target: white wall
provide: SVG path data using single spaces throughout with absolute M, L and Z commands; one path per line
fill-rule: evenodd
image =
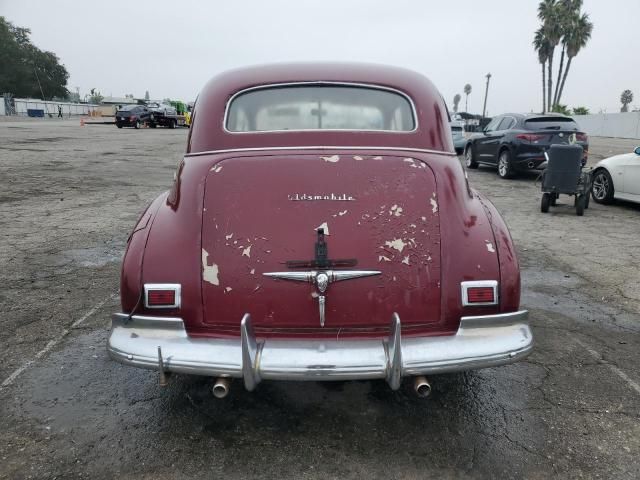
M 4 98 L 0 96 L 0 116 L 4 116 L 5 115 L 5 111 Z
M 613 113 L 582 115 L 573 117 L 579 125 L 581 129 L 591 136 L 597 136 L 623 138 L 640 139 L 640 112 L 628 112 L 626 113 Z
M 29 99 L 15 98 L 15 109 L 17 115 L 27 115 L 27 109 L 43 109 L 46 117 L 48 112 L 53 116 L 58 116 L 58 106 L 62 106 L 63 115 L 66 117 L 70 115 L 88 115 L 91 111 L 95 109 L 96 105 L 62 102 L 46 101 L 35 99 Z

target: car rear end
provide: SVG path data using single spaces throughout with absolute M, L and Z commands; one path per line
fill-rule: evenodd
M 451 121 L 451 131 L 454 148 L 457 154 L 461 154 L 464 149 L 466 141 L 464 130 L 464 126 L 463 122 L 457 121 Z
M 115 114 L 115 121 L 117 126 L 134 126 L 140 118 L 135 108 L 122 108 L 124 109 L 117 110 Z
M 524 170 L 540 168 L 546 162 L 545 153 L 552 145 L 561 145 L 576 144 L 583 147 L 583 167 L 586 163 L 588 155 L 588 135 L 580 129 L 577 123 L 571 117 L 547 115 L 549 116 L 533 116 L 524 118 L 522 128 L 515 132 L 513 140 L 514 152 L 512 163 L 513 167 L 518 170 Z

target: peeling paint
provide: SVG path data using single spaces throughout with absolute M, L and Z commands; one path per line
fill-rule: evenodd
M 425 222 L 427 221 L 427 218 L 424 216 L 422 216 L 421 219 L 424 223 Z
M 401 253 L 403 250 L 407 245 L 402 239 L 393 239 L 395 240 L 385 242 L 385 245 L 391 248 L 393 248 L 397 250 Z
M 410 256 L 408 255 L 404 257 L 401 263 L 408 265 L 410 265 Z
M 315 299 L 316 298 L 320 295 L 316 292 L 312 292 L 311 295 L 311 297 Z
M 212 169 L 209 170 L 215 173 L 219 173 L 222 169 L 223 167 L 220 165 L 210 168 Z
M 363 159 L 363 157 L 359 156 L 354 156 L 354 158 L 353 156 L 354 160 L 358 161 L 362 161 Z
M 210 284 L 218 286 L 219 284 L 219 279 L 218 277 L 219 273 L 219 269 L 217 264 L 213 263 L 210 265 L 208 265 L 208 258 L 209 254 L 206 250 L 202 249 L 202 259 L 203 277 L 203 281 L 210 283 Z
M 339 155 L 332 155 L 334 156 L 324 157 L 320 157 L 326 162 L 335 163 L 339 161 L 340 159 Z
M 386 262 L 390 262 L 391 260 L 391 259 L 383 255 L 379 255 L 378 260 L 380 262 L 384 261 Z
M 404 209 L 396 204 L 395 204 L 390 208 L 389 213 L 389 215 L 393 215 L 397 217 L 400 217 L 402 214 L 403 210 Z
M 434 197 L 431 198 L 430 201 L 432 208 L 432 213 L 434 213 L 434 214 L 438 212 L 438 204 L 435 198 L 435 194 L 434 192 Z
M 343 210 L 345 211 L 338 212 L 339 217 L 340 216 L 343 216 L 347 214 L 348 210 Z
M 247 246 L 249 247 L 244 248 L 243 253 L 242 251 L 242 256 L 246 256 L 246 257 L 250 258 L 251 245 Z
M 414 229 L 418 227 L 417 226 L 416 224 L 410 224 L 409 227 L 414 228 Z
M 230 234 L 225 236 L 226 240 L 230 240 L 233 236 L 233 233 Z
M 486 246 L 487 250 L 491 253 L 495 253 L 495 249 L 492 243 L 488 241 L 486 241 Z
M 371 159 L 375 160 L 383 160 L 383 157 L 381 156 L 376 156 Z
M 232 289 L 231 287 L 230 287 L 225 287 L 225 293 L 227 293 L 233 290 Z
M 329 227 L 327 222 L 324 222 L 313 230 L 317 232 L 317 230 L 322 228 L 324 232 L 325 235 L 330 235 L 329 231 Z
M 251 269 L 250 272 L 251 275 L 254 275 L 255 273 L 255 269 Z

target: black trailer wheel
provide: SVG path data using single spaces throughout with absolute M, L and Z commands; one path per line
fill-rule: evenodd
M 547 193 L 543 193 L 541 201 L 541 212 L 546 214 L 549 210 L 550 203 L 551 201 L 550 199 L 552 194 Z
M 550 206 L 556 206 L 557 204 L 557 199 L 559 198 L 559 194 L 557 193 L 551 193 L 550 196 Z
M 585 203 L 584 208 L 587 209 L 589 208 L 590 198 L 589 192 L 587 191 L 584 196 L 585 196 Z
M 586 202 L 586 195 L 582 194 L 578 194 L 580 195 L 576 195 L 576 215 L 579 216 L 583 216 Z

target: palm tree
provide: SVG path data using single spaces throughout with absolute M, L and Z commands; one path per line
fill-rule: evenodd
M 466 96 L 465 99 L 465 112 L 468 112 L 468 97 L 471 92 L 472 92 L 472 88 L 470 84 L 466 84 L 464 87 L 464 92 Z
M 562 34 L 560 17 L 562 9 L 559 3 L 556 3 L 556 0 L 542 0 L 538 7 L 538 17 L 543 23 L 543 27 L 544 35 L 548 43 L 548 48 L 549 52 L 548 57 L 547 97 L 547 106 L 548 110 L 552 110 L 552 83 L 553 59 L 555 47 L 559 44 Z
M 535 49 L 538 54 L 538 59 L 541 65 L 542 77 L 542 111 L 543 115 L 546 111 L 546 92 L 545 88 L 546 84 L 545 77 L 545 66 L 548 59 L 549 46 L 547 41 L 545 37 L 543 28 L 541 26 L 535 33 L 533 44 Z
M 621 112 L 628 112 L 628 104 L 630 104 L 633 100 L 633 93 L 628 89 L 627 89 L 623 91 L 621 95 L 620 100 L 622 104 Z
M 453 102 L 453 109 L 456 114 L 458 110 L 458 106 L 461 99 L 461 95 L 460 94 L 456 94 L 454 97 Z
M 580 15 L 576 13 L 573 18 L 571 25 L 566 35 L 566 43 L 567 63 L 557 97 L 556 103 L 560 103 L 566 80 L 573 58 L 578 54 L 581 49 L 585 47 L 592 34 L 593 24 L 589 19 L 589 15 L 587 13 Z

